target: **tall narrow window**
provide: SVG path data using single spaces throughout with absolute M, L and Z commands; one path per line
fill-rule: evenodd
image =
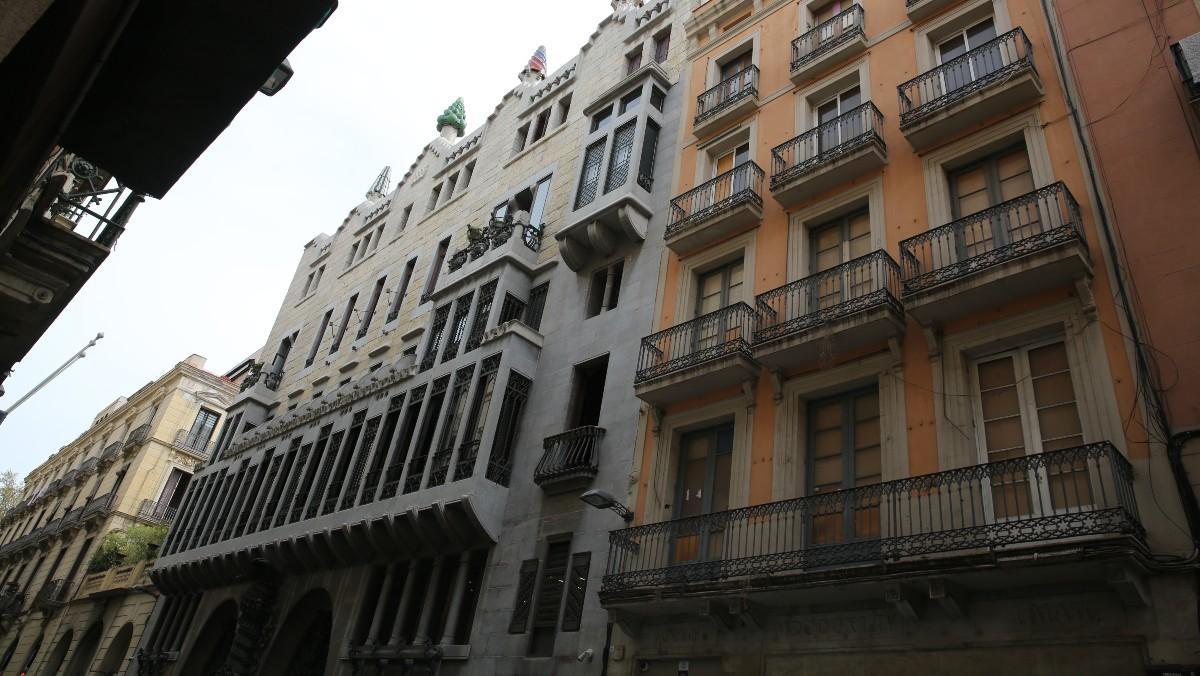
M 681 439 L 681 445 L 675 503 L 675 518 L 682 519 L 723 511 L 729 508 L 730 479 L 732 463 L 733 424 L 725 425 L 689 433 Z M 724 534 L 716 529 L 689 530 L 676 535 L 670 545 L 673 561 L 677 563 L 708 560 L 719 557 L 722 550 Z
M 340 349 L 340 345 L 353 315 L 354 309 L 359 295 L 355 294 L 348 301 L 340 323 L 336 330 L 329 354 L 335 354 Z
M 414 272 L 417 259 L 413 258 L 406 263 L 401 279 L 400 283 L 396 289 L 394 297 L 391 299 L 391 303 L 386 320 L 388 322 L 395 320 L 399 314 L 401 305 Z
M 386 277 L 381 277 L 376 283 L 374 287 L 368 304 L 365 310 L 356 338 L 361 339 L 367 335 L 380 297 L 384 288 Z
M 455 303 L 455 309 L 450 327 L 449 336 L 442 357 L 442 362 L 447 362 L 457 356 L 458 350 L 466 334 L 468 316 L 474 292 L 470 291 L 457 299 Z
M 439 242 L 422 295 L 422 301 L 428 300 L 435 289 L 450 243 L 451 239 L 448 237 Z
M 507 487 L 511 478 L 512 464 L 512 455 L 516 437 L 518 433 L 523 410 L 532 381 L 516 372 L 510 372 L 508 385 L 506 387 L 496 431 L 493 437 L 493 442 L 486 475 L 489 480 Z
M 445 201 L 448 202 L 453 198 L 455 190 L 460 175 L 457 171 L 446 180 L 444 191 L 445 195 Z
M 355 242 L 352 246 L 348 254 L 344 267 L 348 268 L 355 262 L 358 251 L 360 244 L 359 242 Z
M 314 362 L 324 336 L 325 332 L 331 321 L 333 310 L 329 309 L 323 316 L 317 327 L 312 346 L 305 362 L 305 367 L 312 366 Z
M 552 109 L 548 107 L 540 113 L 534 121 L 533 126 L 533 134 L 530 142 L 536 142 L 545 136 L 548 131 Z
M 599 425 L 603 400 L 608 364 L 608 355 L 604 355 L 575 367 L 569 418 L 571 428 Z
M 648 120 L 646 126 L 639 164 L 637 184 L 647 191 L 652 191 L 655 159 L 660 129 L 655 122 Z
M 455 480 L 461 480 L 472 476 L 476 462 L 493 393 L 500 359 L 498 355 L 493 355 L 482 362 L 479 382 L 476 389 L 469 416 L 464 428 L 464 437 L 460 445 L 458 461 L 455 471 Z
M 601 268 L 593 273 L 589 293 L 586 311 L 586 317 L 592 317 L 616 307 L 619 297 L 619 291 L 623 273 L 623 260 Z
M 533 608 L 533 627 L 529 650 L 529 655 L 547 657 L 552 655 L 564 589 L 569 559 L 570 541 L 558 541 L 549 544 L 542 570 L 537 598 Z
M 1033 191 L 1034 185 L 1028 154 L 1024 145 L 999 152 L 949 173 L 952 214 L 955 219 L 984 211 Z M 998 209 L 995 215 L 962 231 L 956 242 L 960 259 L 969 258 L 987 253 L 1001 246 L 1041 233 L 1043 221 L 1039 211 L 1026 204 L 1020 203 L 1010 209 Z
M 937 47 L 938 60 L 942 67 L 941 83 L 946 93 L 962 88 L 1004 66 L 1005 62 L 1002 45 L 990 42 L 997 36 L 994 20 L 990 17 L 942 41 Z M 968 51 L 979 49 L 990 43 L 990 45 L 971 56 L 961 59 Z
M 427 212 L 431 212 L 437 207 L 442 190 L 442 186 L 439 184 L 432 188 L 427 208 Z
M 186 447 L 194 449 L 203 450 L 211 439 L 214 428 L 220 415 L 207 409 L 201 408 L 193 422 L 186 439 Z
M 522 151 L 525 147 L 527 142 L 530 128 L 530 124 L 526 123 L 517 130 L 514 142 L 513 149 L 514 153 Z
M 661 31 L 654 36 L 653 41 L 655 57 L 655 62 L 660 64 L 665 63 L 669 55 L 670 41 L 670 29 L 668 28 Z
M 435 364 L 451 309 L 452 304 L 448 303 L 435 310 L 429 337 L 426 344 L 425 353 L 420 365 L 421 372 L 427 371 Z
M 468 188 L 471 182 L 476 165 L 475 160 L 466 165 L 463 171 L 461 182 L 461 189 L 464 190 Z
M 597 194 L 605 144 L 605 139 L 601 139 L 589 146 L 585 152 L 583 164 L 575 206 L 576 210 L 593 202 Z
M 540 226 L 543 222 L 552 177 L 547 177 L 537 183 L 533 190 L 533 197 L 530 209 L 530 226 Z
M 434 436 L 441 411 L 449 386 L 450 376 L 446 375 L 433 382 L 430 391 L 429 402 L 425 410 L 420 432 L 413 448 L 402 492 L 407 494 L 421 489 L 429 454 L 434 441 Z
M 632 120 L 621 126 L 614 134 L 612 149 L 604 191 L 606 193 L 624 185 L 627 181 L 631 164 L 636 127 L 636 120 Z
M 413 207 L 413 204 L 409 204 L 402 210 L 399 222 L 399 231 L 403 232 L 407 225 L 410 219 Z
M 626 55 L 626 75 L 630 75 L 636 71 L 641 67 L 642 59 L 642 50 L 640 46 L 636 50 Z
M 809 495 L 816 495 L 879 483 L 881 479 L 880 417 L 878 391 L 871 389 L 812 403 L 808 409 L 809 449 Z M 820 545 L 878 538 L 880 531 L 879 498 L 870 494 L 864 494 L 852 500 L 838 500 L 822 503 L 814 510 L 808 527 L 812 544 Z
M 569 94 L 560 99 L 559 103 L 557 105 L 558 110 L 557 123 L 559 125 L 566 123 L 570 110 L 572 99 L 571 95 Z

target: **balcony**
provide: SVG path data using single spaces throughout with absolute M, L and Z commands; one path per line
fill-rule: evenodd
M 0 593 L 0 622 L 3 622 L 16 619 L 20 614 L 25 605 L 26 597 L 25 593 L 21 591 L 15 582 L 8 582 Z
M 864 10 L 861 5 L 856 4 L 812 28 L 792 41 L 790 69 L 793 82 L 798 85 L 817 76 L 834 65 L 865 51 L 867 43 L 864 28 Z
M 739 302 L 643 338 L 635 378 L 635 394 L 643 400 L 657 406 L 694 396 L 700 392 L 738 385 L 758 377 L 759 366 L 752 356 L 751 343 L 759 322 L 758 314 L 747 303 Z
M 540 251 L 543 233 L 543 229 L 539 226 L 520 222 L 515 222 L 511 214 L 502 219 L 492 218 L 485 227 L 478 229 L 468 228 L 468 247 L 454 253 L 447 261 L 447 273 L 454 273 L 463 268 L 468 262 L 478 260 L 494 249 L 499 249 L 512 239 L 514 234 L 520 229 L 519 242 L 535 255 Z M 388 322 L 395 318 L 389 315 Z M 360 338 L 364 337 L 365 333 L 358 336 Z
M 179 429 L 176 434 L 172 444 L 177 449 L 199 460 L 206 460 L 210 457 L 214 442 L 209 439 L 205 439 L 198 437 L 193 437 L 188 429 Z
M 107 494 L 93 498 L 86 504 L 81 515 L 81 519 L 86 520 L 95 516 L 100 516 L 107 515 L 111 508 L 115 497 L 115 493 L 109 492 Z
M 900 128 L 915 150 L 923 151 L 968 129 L 1040 98 L 1043 94 L 1043 86 L 1033 62 L 1031 43 L 1021 28 L 1016 28 L 899 86 L 900 111 Z
M 150 424 L 146 423 L 132 430 L 125 440 L 125 450 L 128 451 L 147 441 L 150 437 Z
M 762 218 L 762 192 L 764 172 L 756 163 L 746 162 L 673 199 L 671 203 L 671 219 L 666 228 L 664 238 L 666 246 L 681 255 L 756 226 Z
M 678 600 L 700 590 L 709 595 L 724 589 L 770 597 L 777 604 L 801 601 L 804 585 L 822 581 L 878 580 L 885 574 L 969 571 L 970 561 L 993 564 L 998 554 L 1047 554 L 1058 545 L 1077 548 L 1082 541 L 1127 537 L 1138 541 L 1144 536 L 1133 492 L 1133 467 L 1110 442 L 1093 444 L 804 497 L 613 531 L 600 596 L 605 605 L 650 602 L 649 613 L 679 612 Z M 1005 570 L 1006 584 L 1020 584 L 1016 570 Z M 838 586 L 842 603 L 853 597 L 852 588 Z M 1035 573 L 1045 579 L 1044 566 Z
M 795 205 L 833 187 L 882 168 L 887 161 L 886 148 L 882 138 L 883 116 L 873 103 L 867 102 L 772 149 L 772 166 L 771 189 L 777 201 L 786 207 Z
M 900 303 L 901 277 L 899 265 L 884 251 L 880 250 L 759 295 L 756 303 L 762 319 L 755 337 L 754 355 L 759 362 L 772 369 L 793 367 L 817 361 L 835 349 L 840 352 L 883 342 L 902 333 L 905 325 L 904 312 Z
M 66 605 L 67 601 L 66 597 L 68 588 L 67 581 L 63 579 L 54 579 L 46 582 L 35 597 L 32 608 L 45 611 Z
M 910 20 L 915 23 L 935 14 L 959 0 L 905 0 L 907 14 Z
M 153 585 L 147 573 L 153 565 L 153 561 L 142 561 L 135 564 L 117 567 L 101 572 L 92 574 L 85 577 L 76 596 L 78 598 L 117 595 L 125 593 L 139 587 L 143 588 Z
M 721 123 L 737 119 L 758 106 L 759 69 L 752 65 L 731 75 L 698 96 L 693 130 L 697 137 L 717 128 Z
M 605 428 L 593 426 L 583 426 L 544 439 L 544 453 L 535 470 L 533 481 L 549 494 L 555 494 L 576 491 L 589 485 L 597 474 L 599 462 L 599 445 L 605 433 Z
M 95 472 L 99 463 L 99 458 L 95 457 L 91 457 L 84 460 L 79 467 L 79 471 L 81 476 L 85 477 L 89 476 Z
M 163 503 L 148 499 L 144 499 L 139 509 L 138 517 L 149 522 L 160 524 L 168 524 L 172 522 L 176 516 L 177 508 L 172 506 L 167 503 Z
M 1089 253 L 1083 231 L 1079 206 L 1064 184 L 1059 182 L 902 241 L 900 245 L 904 277 L 902 298 L 909 313 L 924 325 L 943 322 L 1026 295 L 1072 283 L 1092 275 Z
M 116 459 L 124 444 L 122 441 L 118 440 L 110 444 L 104 448 L 99 458 L 101 464 L 108 465 Z

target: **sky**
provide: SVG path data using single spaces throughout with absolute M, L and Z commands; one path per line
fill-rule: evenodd
M 203 355 L 211 372 L 223 373 L 263 345 L 305 244 L 320 232 L 332 233 L 350 209 L 358 205 L 384 165 L 392 165 L 393 186 L 436 133 L 435 118 L 457 97 L 464 97 L 468 132 L 482 123 L 507 91 L 518 84 L 517 75 L 539 44 L 546 45 L 551 72 L 573 57 L 611 9 L 608 0 L 463 0 L 436 2 L 405 0 L 343 0 L 326 25 L 310 34 L 288 58 L 296 74 L 274 98 L 258 94 L 161 201 L 149 200 L 139 208 L 115 250 L 5 382 L 0 409 L 6 409 L 101 331 L 105 337 L 81 360 L 10 414 L 0 427 L 0 471 L 13 469 L 22 477 L 88 428 L 97 413 L 120 396 L 131 394 L 192 354 Z

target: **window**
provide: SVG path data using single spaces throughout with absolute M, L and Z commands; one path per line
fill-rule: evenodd
M 818 132 L 818 152 L 825 152 L 864 133 L 863 117 L 856 115 L 843 116 L 863 103 L 860 87 L 856 85 L 816 106 L 814 127 L 826 126 Z
M 996 153 L 949 173 L 949 180 L 952 204 L 952 214 L 955 219 L 975 213 L 1033 191 L 1034 187 L 1029 158 L 1023 145 Z M 997 232 L 984 235 L 987 240 L 1002 233 Z M 1021 218 L 1017 223 L 1029 220 Z
M 744 268 L 744 261 L 740 258 L 717 268 L 701 274 L 698 280 L 698 293 L 695 311 L 696 317 L 718 310 L 742 299 L 742 292 Z
M 615 308 L 619 299 L 620 286 L 623 272 L 623 260 L 600 269 L 593 273 L 589 291 L 586 317 L 593 317 L 605 311 Z
M 720 65 L 720 69 L 719 82 L 724 82 L 747 69 L 752 65 L 752 56 L 750 51 L 746 51 L 724 61 Z M 728 83 L 728 89 L 727 98 L 734 98 L 740 91 L 741 79 L 735 79 Z
M 627 76 L 632 74 L 640 68 L 642 63 L 642 50 L 640 45 L 638 49 L 626 55 L 625 59 Z
M 609 358 L 607 354 L 574 367 L 574 372 L 572 394 L 568 419 L 570 428 L 599 425 Z
M 350 250 L 344 266 L 345 268 L 349 268 L 355 261 L 356 257 L 360 244 L 359 242 L 355 242 L 352 246 Z
M 594 201 L 598 191 L 601 167 L 606 140 L 600 139 L 588 147 L 585 152 L 579 186 L 575 206 L 576 210 Z
M 638 184 L 644 189 L 648 191 L 652 190 L 655 160 L 657 146 L 660 130 L 659 126 L 651 120 L 647 120 L 639 162 L 638 177 Z
M 462 173 L 462 189 L 464 190 L 469 187 L 476 165 L 475 160 L 466 165 Z
M 1063 341 L 1018 349 L 981 360 L 975 365 L 975 411 L 982 462 L 1000 461 L 1082 445 L 1084 440 L 1068 355 Z M 991 477 L 990 486 L 985 486 L 985 500 L 990 501 L 993 516 L 997 521 L 1092 504 L 1091 485 L 1086 459 L 1074 463 L 1048 463 L 1040 469 L 1028 472 L 1021 470 Z
M 611 106 L 597 113 L 593 116 L 590 131 L 593 133 L 608 127 L 611 122 L 612 112 Z
M 663 110 L 665 103 L 665 92 L 656 86 L 654 86 L 651 91 L 650 104 L 659 111 Z
M 570 546 L 569 540 L 549 543 L 540 577 L 537 598 L 533 608 L 532 636 L 529 646 L 529 655 L 547 657 L 552 656 L 567 574 Z
M 358 296 L 355 293 L 348 301 L 340 323 L 336 330 L 329 354 L 333 355 L 339 350 L 341 342 L 346 332 L 349 322 L 351 319 Z
M 572 101 L 572 96 L 569 94 L 562 97 L 557 105 L 558 110 L 557 123 L 558 125 L 565 124 L 568 118 Z
M 993 19 L 990 17 L 957 33 L 937 45 L 936 50 L 938 63 L 944 66 L 940 73 L 941 80 L 940 84 L 945 92 L 952 92 L 1003 67 L 1005 63 L 1001 45 L 993 44 L 988 48 L 967 58 L 958 61 L 954 60 L 994 39 L 997 35 Z
M 442 189 L 441 184 L 433 187 L 427 207 L 427 211 L 432 211 L 437 207 Z
M 619 113 L 623 114 L 630 110 L 635 109 L 639 105 L 642 94 L 642 90 L 640 87 L 630 92 L 621 98 Z
M 668 57 L 670 44 L 670 29 L 668 28 L 656 34 L 653 39 L 654 56 L 655 62 L 660 64 L 665 63 Z
M 392 299 L 386 321 L 390 322 L 398 317 L 401 305 L 412 277 L 417 259 L 413 258 L 406 263 L 399 286 L 397 287 L 395 296 Z
M 869 253 L 871 249 L 871 239 L 869 210 L 863 209 L 812 228 L 809 233 L 810 274 L 817 274 Z M 870 274 L 858 274 L 845 273 L 841 275 L 825 276 L 811 287 L 816 307 L 823 309 L 862 295 L 872 289 Z
M 383 291 L 386 280 L 386 277 L 381 277 L 377 281 L 372 292 L 369 302 L 365 310 L 356 338 L 361 339 L 365 337 L 369 330 L 378 301 Z
M 531 125 L 527 123 L 517 130 L 513 148 L 514 153 L 522 151 L 525 147 Z
M 406 227 L 410 219 L 413 207 L 413 204 L 408 204 L 402 211 L 399 224 L 399 230 L 402 232 Z
M 881 483 L 881 458 L 879 400 L 877 390 L 871 389 L 812 403 L 808 409 L 808 495 L 817 495 L 840 490 Z M 877 497 L 865 496 L 856 501 L 834 501 L 814 510 L 809 526 L 812 544 L 831 544 L 879 537 L 879 501 Z
M 619 187 L 623 186 L 627 181 L 631 164 L 636 127 L 636 120 L 631 120 L 619 128 L 614 132 L 612 148 L 604 190 L 606 194 Z
M 446 202 L 449 202 L 453 197 L 460 173 L 456 172 L 448 178 L 445 184 L 445 188 Z
M 548 130 L 552 109 L 548 107 L 538 115 L 533 124 L 533 135 L 530 142 L 536 142 L 545 136 Z
M 302 298 L 307 296 L 314 287 L 314 281 L 316 276 L 316 272 L 310 272 L 307 278 L 303 289 L 301 294 Z
M 422 301 L 427 300 L 435 289 L 451 240 L 448 237 L 439 242 L 425 286 L 422 295 Z
M 196 417 L 189 431 L 186 441 L 186 447 L 194 449 L 204 449 L 210 440 L 216 424 L 220 416 L 216 413 L 207 409 L 201 408 Z
M 306 367 L 311 366 L 314 362 L 325 332 L 331 321 L 333 310 L 329 309 L 324 315 L 316 330 L 314 341 L 305 362 Z
M 674 518 L 680 519 L 723 511 L 729 508 L 730 480 L 732 465 L 732 448 L 734 428 L 732 424 L 724 424 L 686 434 L 681 438 Z M 724 534 L 718 529 L 702 529 L 699 533 L 685 528 L 683 533 L 674 537 L 670 545 L 673 562 L 703 561 L 720 556 Z
M 373 251 L 378 248 L 383 235 L 384 226 L 381 223 L 377 228 L 374 236 L 371 243 L 372 245 L 371 249 Z
M 551 181 L 552 177 L 546 177 L 537 183 L 533 190 L 532 201 L 530 207 L 530 225 L 535 226 L 540 226 L 543 222 L 548 196 Z

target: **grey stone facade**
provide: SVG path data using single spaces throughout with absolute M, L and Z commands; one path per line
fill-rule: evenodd
M 280 673 L 600 674 L 611 629 L 596 595 L 605 566 L 609 530 L 623 524 L 614 513 L 590 508 L 577 498 L 588 487 L 625 495 L 637 436 L 644 422 L 631 392 L 638 340 L 652 325 L 683 100 L 679 79 L 687 0 L 663 0 L 614 10 L 575 58 L 548 75 L 531 66 L 478 130 L 463 136 L 450 109 L 439 121 L 441 130 L 388 196 L 386 172 L 332 236 L 320 235 L 307 245 L 264 350 L 264 363 L 231 407 L 212 462 L 198 473 L 151 576 L 163 592 L 130 674 Z

